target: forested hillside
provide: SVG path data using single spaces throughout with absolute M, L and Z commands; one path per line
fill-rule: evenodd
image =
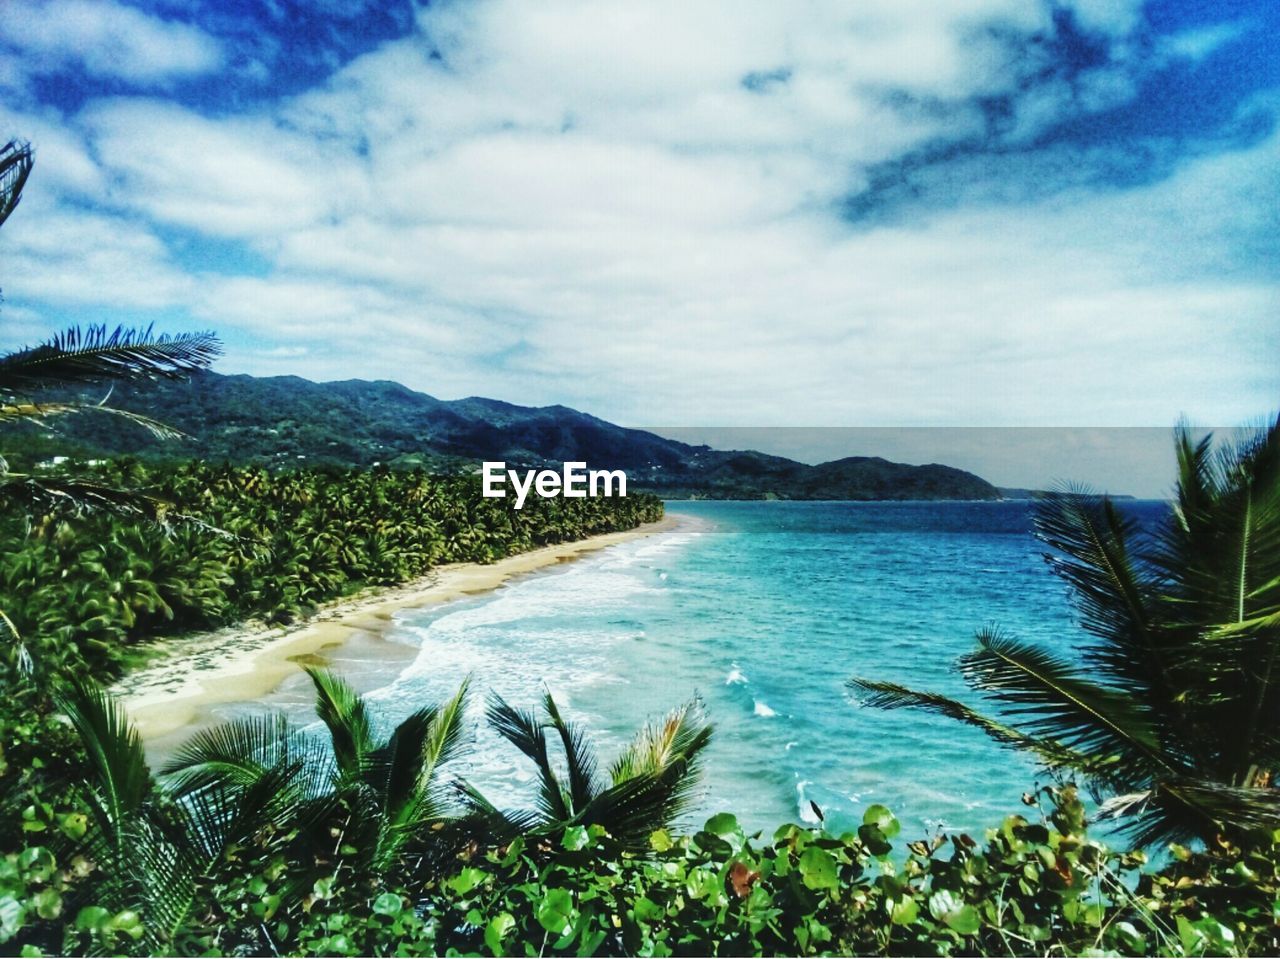
M 30 432 L 6 437 L 7 453 L 37 461 L 70 453 L 88 457 L 134 452 L 148 459 L 195 459 L 257 466 L 424 467 L 439 472 L 470 472 L 479 460 L 497 460 L 528 467 L 583 460 L 595 468 L 626 469 L 634 488 L 650 490 L 668 498 L 900 499 L 999 499 L 997 488 L 974 474 L 941 465 L 912 466 L 866 456 L 853 456 L 815 466 L 754 451 L 719 451 L 671 440 L 646 431 L 622 427 L 565 406 L 527 407 L 480 397 L 444 401 L 393 382 L 353 380 L 321 384 L 293 376 L 264 378 L 203 372 L 188 381 L 142 383 L 117 390 L 111 402 L 160 419 L 190 434 L 184 442 L 141 445 L 135 430 L 104 417 L 84 417 L 58 425 L 63 432 L 53 436 Z

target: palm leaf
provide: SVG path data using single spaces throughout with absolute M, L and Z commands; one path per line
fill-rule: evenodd
M 371 723 L 365 702 L 346 682 L 330 671 L 309 667 L 304 670 L 314 683 L 317 695 L 316 714 L 329 730 L 334 755 L 340 775 L 350 779 L 358 778 L 368 758 L 375 749 Z
M 286 762 L 319 763 L 326 757 L 309 738 L 299 733 L 282 713 L 275 712 L 240 718 L 216 725 L 195 733 L 180 745 L 160 770 L 169 792 L 181 798 L 210 786 L 226 789 L 244 789 L 258 781 L 271 768 Z
M 1127 692 L 1106 686 L 1078 674 L 1071 664 L 1036 647 L 1011 640 L 992 628 L 978 634 L 979 649 L 961 658 L 960 667 L 968 682 L 1000 703 L 1014 724 L 1036 738 L 1050 739 L 1071 750 L 1095 757 L 1100 763 L 1115 759 L 1132 775 L 1140 771 L 1156 775 L 1172 772 L 1174 767 L 1164 753 L 1150 713 L 1141 700 Z
M 677 759 L 657 774 L 644 773 L 619 782 L 596 796 L 572 821 L 578 825 L 601 825 L 622 844 L 639 849 L 648 848 L 649 840 L 655 830 L 671 824 L 687 807 L 696 778 L 692 764 Z
M 36 477 L 25 474 L 0 474 L 0 499 L 6 500 L 33 512 L 52 512 L 72 514 L 100 511 L 135 519 L 143 519 L 162 524 L 179 515 L 171 513 L 167 502 L 138 491 L 120 489 L 91 481 L 60 477 Z
M 491 693 L 487 709 L 487 721 L 495 730 L 535 763 L 539 773 L 539 811 L 548 822 L 564 822 L 571 818 L 572 813 L 566 801 L 566 794 L 550 761 L 543 725 L 533 712 L 512 707 L 496 693 Z
M 141 808 L 150 791 L 152 783 L 139 736 L 120 705 L 104 690 L 89 678 L 74 678 L 56 696 L 59 707 L 70 719 L 85 750 L 90 776 L 91 809 L 103 834 L 112 838 L 117 849 L 125 847 L 125 826 Z
M 145 429 L 159 440 L 172 440 L 186 437 L 185 433 L 147 416 L 104 405 L 106 400 L 98 403 L 74 402 L 29 403 L 17 402 L 0 404 L 0 423 L 11 422 L 29 422 L 44 426 L 49 418 L 85 413 L 99 413 L 117 416 Z
M 1145 565 L 1137 562 L 1132 549 L 1137 535 L 1136 523 L 1119 512 L 1109 497 L 1097 496 L 1076 487 L 1052 492 L 1037 503 L 1033 519 L 1037 537 L 1057 551 L 1044 557 L 1056 573 L 1072 587 L 1072 600 L 1080 615 L 1082 626 L 1101 641 L 1090 655 L 1111 679 L 1130 687 L 1145 688 L 1152 684 L 1153 659 L 1158 668 L 1163 652 L 1153 633 L 1151 608 L 1157 585 Z M 1153 672 L 1169 699 L 1173 698 L 1160 667 Z
M 29 144 L 11 140 L 0 148 L 0 224 L 4 223 L 16 208 L 20 200 L 22 190 L 31 171 L 33 160 L 32 151 Z
M 854 677 L 845 684 L 851 691 L 864 697 L 859 704 L 866 707 L 890 710 L 908 708 L 931 712 L 959 721 L 982 731 L 1000 744 L 1032 753 L 1047 769 L 1072 768 L 1097 776 L 1111 776 L 1117 772 L 1115 759 L 1090 756 L 1068 748 L 1051 739 L 1027 735 L 1015 728 L 984 715 L 957 700 L 935 693 L 918 691 L 896 683 Z
M 582 728 L 565 721 L 562 717 L 551 693 L 545 691 L 543 705 L 552 726 L 559 735 L 564 752 L 569 783 L 569 808 L 575 812 L 585 806 L 600 791 L 597 779 L 597 762 L 594 752 Z
M 665 717 L 642 728 L 611 767 L 611 776 L 615 783 L 644 774 L 659 774 L 674 762 L 690 762 L 708 745 L 714 728 L 706 721 L 701 701 L 696 699 L 674 709 Z
M 117 326 L 113 331 L 105 325 L 91 325 L 84 328 L 72 327 L 40 345 L 15 352 L 0 358 L 0 391 L 21 392 L 36 388 L 74 383 L 95 383 L 110 380 L 180 378 L 208 367 L 223 351 L 214 333 L 204 331 L 174 335 L 155 334 L 151 326 L 139 329 Z
M 1138 846 L 1162 845 L 1205 837 L 1207 822 L 1219 833 L 1254 832 L 1269 835 L 1280 827 L 1280 790 L 1272 788 L 1243 788 L 1203 779 L 1184 777 L 1158 783 L 1140 793 L 1116 797 L 1101 805 L 1100 818 L 1118 820 L 1121 824 L 1120 831 L 1128 841 Z

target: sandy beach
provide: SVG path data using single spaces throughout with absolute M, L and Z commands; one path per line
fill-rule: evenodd
M 394 615 L 398 610 L 430 606 L 492 591 L 513 578 L 535 572 L 623 542 L 672 530 L 679 522 L 674 516 L 632 530 L 600 535 L 583 540 L 539 548 L 489 564 L 455 564 L 440 567 L 422 579 L 396 587 L 366 591 L 325 606 L 304 622 L 287 627 L 248 623 L 208 633 L 164 640 L 156 660 L 122 678 L 112 689 L 149 746 L 160 745 L 208 723 L 210 710 L 217 705 L 254 700 L 267 695 L 304 665 L 341 664 L 345 647 L 364 648 L 355 658 L 366 658 L 371 647 L 380 655 L 397 655 L 396 645 L 380 639 L 394 624 Z M 404 657 L 412 651 L 400 646 L 398 654 Z

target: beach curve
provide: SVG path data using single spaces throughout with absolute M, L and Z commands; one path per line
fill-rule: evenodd
M 153 662 L 130 672 L 110 688 L 145 741 L 160 741 L 206 724 L 213 707 L 262 699 L 307 663 L 321 663 L 350 642 L 380 638 L 394 626 L 397 611 L 433 606 L 493 591 L 509 581 L 629 541 L 676 530 L 682 521 L 676 515 L 635 528 L 537 548 L 489 564 L 462 563 L 440 566 L 421 578 L 395 587 L 373 588 L 325 605 L 306 621 L 286 627 L 252 622 L 197 635 L 161 640 L 162 654 Z

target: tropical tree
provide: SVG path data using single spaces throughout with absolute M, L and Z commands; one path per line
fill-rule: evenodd
M 609 769 L 608 783 L 600 774 L 595 751 L 580 727 L 565 720 L 549 691 L 544 695 L 541 712 L 518 709 L 493 693 L 486 713 L 491 726 L 535 764 L 538 776 L 537 802 L 533 810 L 501 811 L 472 786 L 463 782 L 461 789 L 468 806 L 498 834 L 554 834 L 570 826 L 602 826 L 622 844 L 646 848 L 653 831 L 668 825 L 688 806 L 698 779 L 700 755 L 711 740 L 712 728 L 705 720 L 700 702 L 695 699 L 641 730 Z M 561 772 L 552 761 L 550 740 L 558 745 L 562 757 Z
M 442 768 L 457 756 L 464 742 L 463 719 L 469 684 L 465 681 L 446 703 L 421 707 L 397 725 L 386 739 L 378 738 L 367 703 L 344 680 L 329 671 L 308 668 L 316 693 L 316 713 L 329 735 L 325 744 L 277 716 L 251 717 L 226 723 L 197 734 L 180 747 L 162 770 L 166 787 L 178 801 L 202 801 L 212 795 L 248 822 L 264 797 L 284 788 L 288 807 L 302 810 L 300 821 L 318 827 L 303 831 L 296 841 L 311 847 L 297 853 L 296 861 L 311 863 L 318 871 L 373 887 L 390 876 L 427 870 L 438 861 L 444 838 L 458 835 L 458 817 L 451 813 L 449 785 L 443 779 Z M 320 845 L 329 853 L 317 853 L 316 836 Z
M 873 707 L 927 709 L 978 727 L 1002 744 L 1032 752 L 1049 768 L 1076 772 L 1107 798 L 1103 813 L 1121 817 L 1139 843 L 1280 826 L 1280 794 L 1274 778 L 1280 765 L 1280 505 L 1280 421 L 1239 442 L 1215 446 L 1210 435 L 1197 442 L 1185 426 L 1176 431 L 1178 478 L 1170 518 L 1148 535 L 1109 498 L 1065 491 L 1043 499 L 1034 512 L 1037 535 L 1053 550 L 1046 557 L 1069 587 L 1086 640 L 1069 639 L 1073 657 L 1018 641 L 993 628 L 978 633 L 978 649 L 960 659 L 959 668 L 969 685 L 1000 708 L 994 719 L 956 700 L 892 683 L 856 678 L 849 685 Z
M 47 425 L 53 418 L 87 412 L 112 414 L 138 424 L 160 438 L 180 437 L 180 432 L 153 419 L 105 405 L 106 401 L 91 402 L 62 395 L 50 400 L 40 397 L 49 388 L 164 377 L 179 377 L 208 366 L 222 351 L 213 333 L 201 332 L 171 336 L 154 334 L 151 327 L 141 330 L 103 325 L 69 329 L 38 345 L 0 356 L 0 426 L 23 422 Z M 43 476 L 13 472 L 0 453 L 0 507 L 7 504 L 47 512 L 101 509 L 158 519 L 164 518 L 165 505 L 156 499 L 128 490 L 70 476 Z M 0 225 L 6 221 L 18 205 L 34 162 L 30 145 L 11 140 L 0 149 Z M 19 638 L 13 622 L 0 610 L 0 633 Z

